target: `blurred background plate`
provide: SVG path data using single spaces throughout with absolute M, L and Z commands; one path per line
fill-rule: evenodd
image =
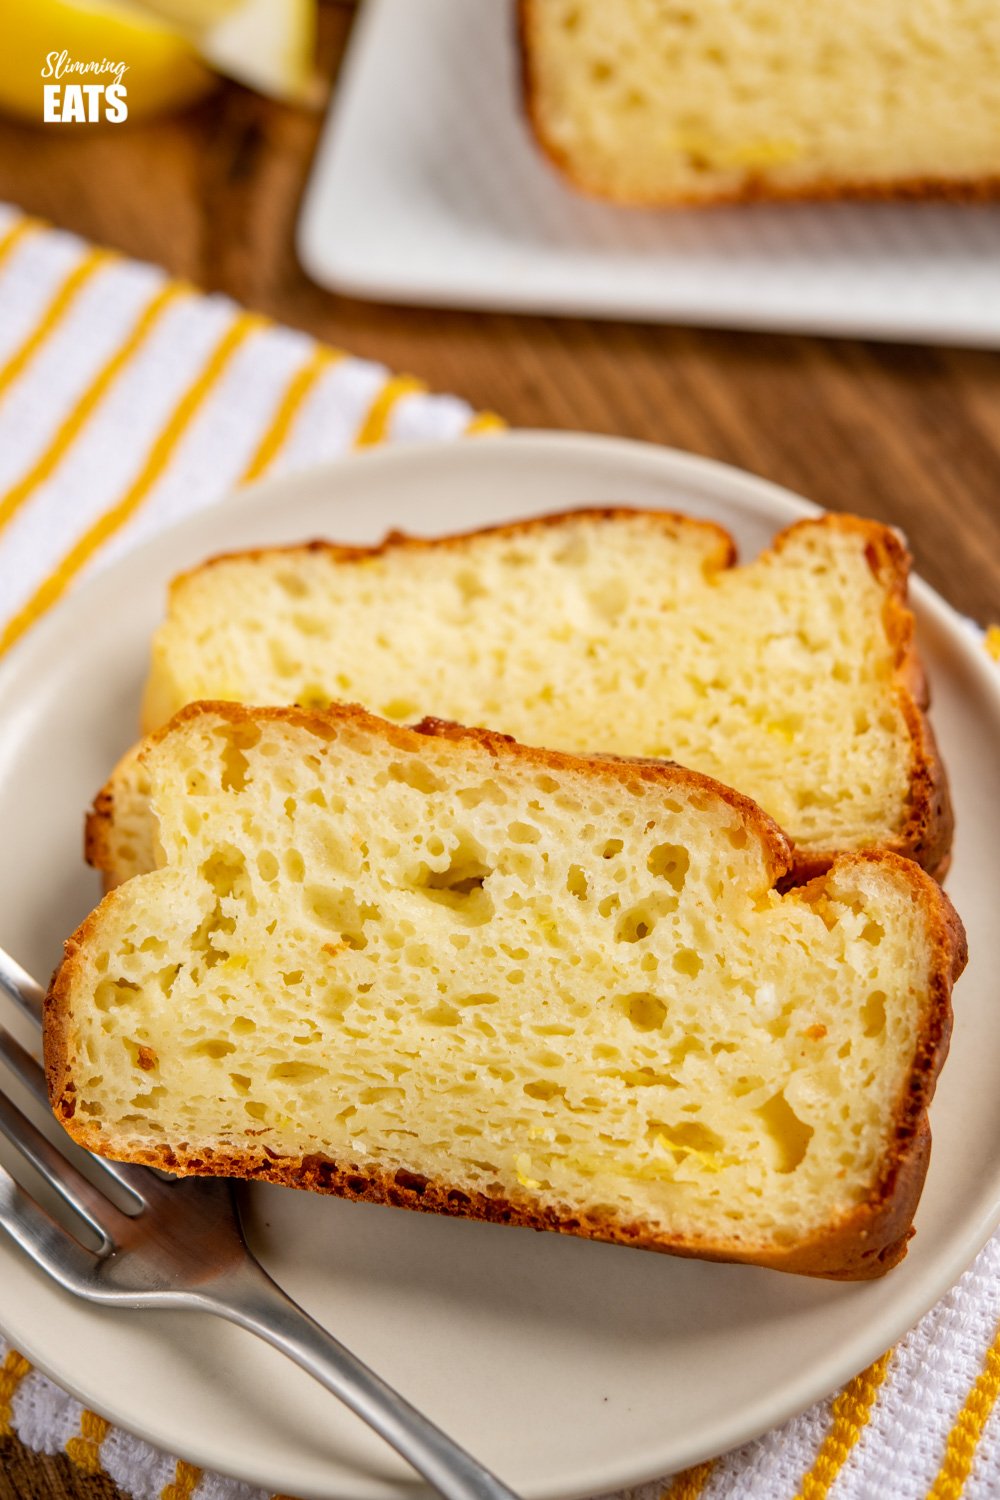
M 650 212 L 587 200 L 565 185 L 534 144 L 520 108 L 514 0 L 365 0 L 319 151 L 299 224 L 298 251 L 308 274 L 329 289 L 395 302 L 629 318 L 720 327 L 783 330 L 1000 348 L 1000 206 L 936 203 L 802 204 Z

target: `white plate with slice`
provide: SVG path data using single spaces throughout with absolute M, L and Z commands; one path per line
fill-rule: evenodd
M 968 927 L 972 961 L 957 990 L 955 1037 L 932 1110 L 934 1154 L 906 1261 L 882 1281 L 843 1286 L 744 1267 L 711 1265 L 556 1236 L 356 1205 L 275 1187 L 244 1191 L 251 1239 L 276 1279 L 367 1361 L 527 1498 L 586 1496 L 640 1483 L 737 1444 L 786 1418 L 851 1377 L 904 1333 L 957 1280 L 1000 1218 L 1000 1045 L 995 977 L 1000 967 L 995 895 L 1000 876 L 1000 682 L 970 630 L 930 589 L 917 581 L 913 595 L 935 700 L 934 720 L 954 787 L 959 831 L 948 889 Z M 148 647 L 170 576 L 218 550 L 324 536 L 364 543 L 397 526 L 430 535 L 588 503 L 622 502 L 684 510 L 729 526 L 747 558 L 812 506 L 769 484 L 702 459 L 628 442 L 566 435 L 528 435 L 383 451 L 261 485 L 172 529 L 79 588 L 6 662 L 0 674 L 0 942 L 40 976 L 51 971 L 61 940 L 97 899 L 96 878 L 81 865 L 82 811 L 134 734 Z M 195 1315 L 105 1310 L 79 1303 L 53 1286 L 0 1237 L 0 1328 L 33 1363 L 112 1421 L 197 1464 L 306 1500 L 394 1500 L 423 1493 L 405 1466 L 337 1403 L 271 1350 L 232 1328 Z
M 298 228 L 298 253 L 309 275 L 334 291 L 393 302 L 639 319 L 717 327 L 779 330 L 1000 347 L 1000 205 L 940 203 L 784 203 L 686 210 L 641 210 L 588 199 L 563 180 L 532 140 L 521 101 L 515 38 L 515 0 L 364 0 L 315 161 Z

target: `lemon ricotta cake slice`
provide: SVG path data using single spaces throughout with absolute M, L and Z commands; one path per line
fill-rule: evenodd
M 938 872 L 950 847 L 951 817 L 944 777 L 925 714 L 926 689 L 913 643 L 913 618 L 907 603 L 908 553 L 890 528 L 852 517 L 830 516 L 792 526 L 757 559 L 737 568 L 731 537 L 716 525 L 662 512 L 616 509 L 566 513 L 462 536 L 425 541 L 394 535 L 374 549 L 322 544 L 221 557 L 179 578 L 171 587 L 167 617 L 155 636 L 143 721 L 149 732 L 190 701 L 228 699 L 266 705 L 324 706 L 332 700 L 359 701 L 383 718 L 406 723 L 430 714 L 560 749 L 669 758 L 735 786 L 761 804 L 794 840 L 796 879 L 818 872 L 841 850 L 891 848 Z M 142 867 L 144 795 L 131 757 L 111 787 L 123 837 L 90 846 L 112 885 Z
M 625 203 L 664 205 L 762 198 L 994 193 L 1000 184 L 1000 11 L 993 0 L 636 0 L 520 0 L 520 39 L 527 115 L 542 147 L 574 184 L 592 193 Z
M 896 854 L 842 856 L 824 876 L 779 894 L 791 852 L 772 820 L 741 794 L 677 766 L 529 749 L 501 735 L 433 722 L 405 729 L 347 705 L 317 712 L 207 704 L 188 707 L 140 752 L 156 831 L 156 868 L 111 892 L 70 941 L 46 1003 L 46 1057 L 53 1107 L 67 1129 L 88 1150 L 185 1173 L 225 1173 L 447 1213 L 824 1276 L 862 1278 L 881 1274 L 903 1255 L 929 1155 L 927 1109 L 950 1034 L 950 989 L 965 960 L 962 926 L 936 882 Z

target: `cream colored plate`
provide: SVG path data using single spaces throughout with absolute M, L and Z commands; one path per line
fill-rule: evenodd
M 959 834 L 949 889 L 968 926 L 972 960 L 956 994 L 956 1034 L 932 1113 L 934 1152 L 913 1246 L 905 1263 L 882 1282 L 840 1286 L 745 1268 L 703 1264 L 548 1235 L 342 1203 L 278 1188 L 247 1193 L 253 1238 L 271 1272 L 325 1324 L 527 1497 L 592 1495 L 649 1479 L 747 1439 L 839 1385 L 897 1339 L 959 1277 L 1000 1217 L 1000 1029 L 997 1020 L 1000 931 L 994 908 L 1000 875 L 1000 687 L 974 638 L 943 602 L 919 582 L 913 589 L 936 703 L 935 722 L 955 788 Z M 730 526 L 748 556 L 810 507 L 781 490 L 734 470 L 669 451 L 607 439 L 531 434 L 382 452 L 265 485 L 184 523 L 81 587 L 6 663 L 0 675 L 0 941 L 41 976 L 57 961 L 60 940 L 97 899 L 96 883 L 80 859 L 81 811 L 133 734 L 148 643 L 170 575 L 219 549 L 321 536 L 370 542 L 395 525 L 430 534 L 586 503 L 628 502 L 687 510 Z M 0 1238 L 0 1325 L 29 1358 L 102 1414 L 186 1459 L 295 1496 L 365 1500 L 419 1493 L 406 1468 L 334 1401 L 268 1349 L 234 1329 L 191 1315 L 95 1310 L 56 1290 Z

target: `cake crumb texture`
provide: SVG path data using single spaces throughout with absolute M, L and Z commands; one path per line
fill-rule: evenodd
M 695 203 L 750 198 L 995 190 L 1000 183 L 1000 8 L 985 0 L 722 0 L 521 0 L 521 41 L 527 112 L 543 148 L 579 187 L 603 197 L 639 204 Z
M 158 868 L 115 889 L 71 940 L 46 1006 L 46 1054 L 54 1109 L 81 1144 L 111 1156 L 186 1171 L 252 1177 L 674 1251 L 839 1276 L 878 1275 L 902 1255 L 928 1158 L 926 1110 L 950 1035 L 950 988 L 965 959 L 961 925 L 935 881 L 894 854 L 845 856 L 824 876 L 780 895 L 792 852 L 772 820 L 741 794 L 679 767 L 531 750 L 502 736 L 432 721 L 408 730 L 347 706 L 314 713 L 219 704 L 188 707 L 141 751 L 155 821 Z

